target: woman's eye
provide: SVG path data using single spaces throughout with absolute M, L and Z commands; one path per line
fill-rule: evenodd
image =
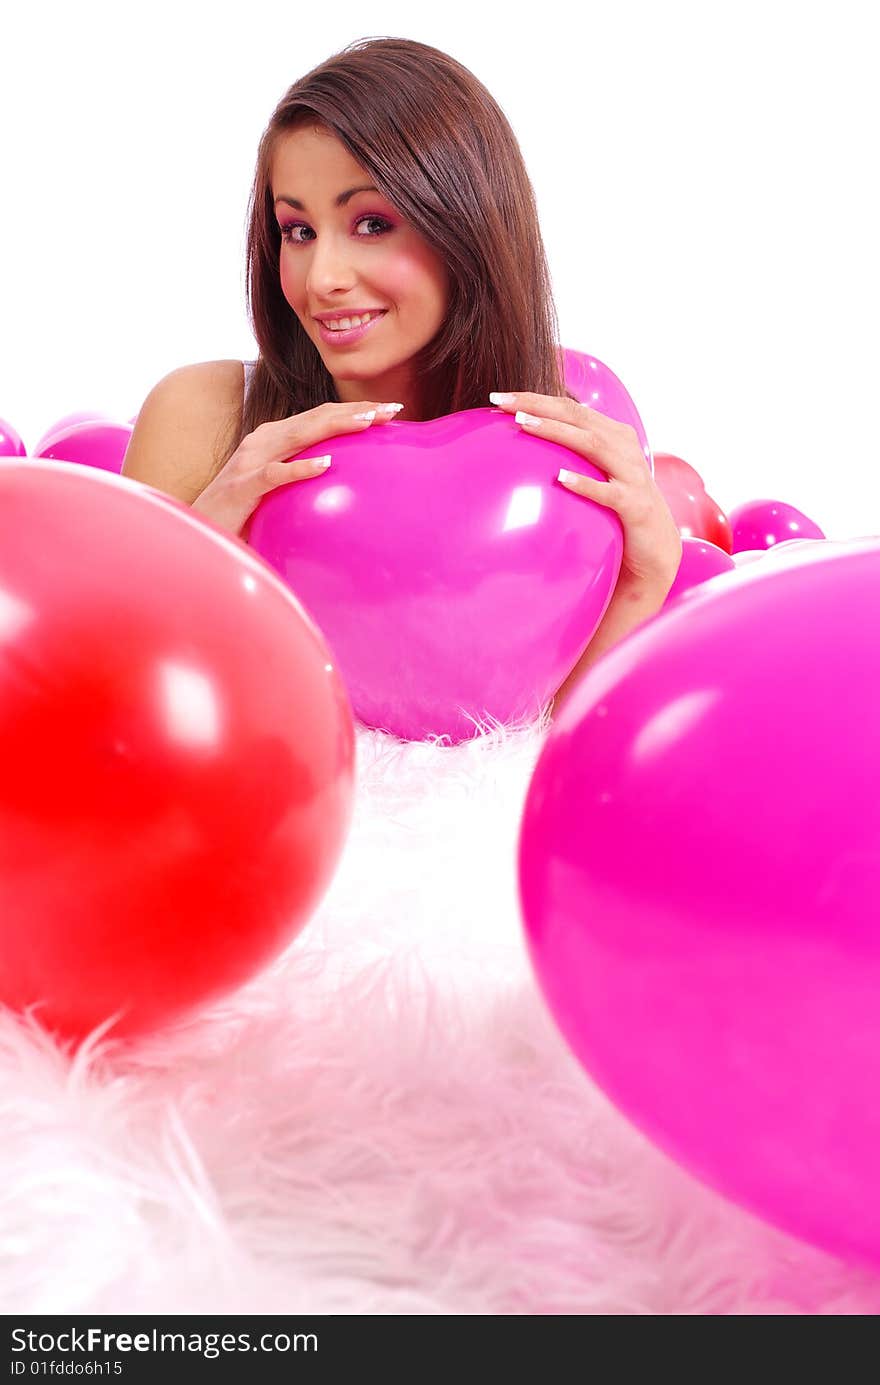
M 378 230 L 357 231 L 357 235 L 362 239 L 378 238 L 393 228 L 386 218 L 375 214 L 366 214 L 358 219 L 354 226 L 358 228 L 364 223 L 378 226 Z M 304 244 L 307 240 L 297 232 L 307 232 L 314 235 L 310 227 L 303 223 L 288 223 L 279 227 L 282 241 L 293 244 Z
M 387 230 L 391 230 L 391 224 L 384 218 L 378 215 L 372 215 L 367 215 L 359 219 L 356 225 L 363 223 L 378 223 L 380 227 L 379 231 L 369 235 L 381 235 Z

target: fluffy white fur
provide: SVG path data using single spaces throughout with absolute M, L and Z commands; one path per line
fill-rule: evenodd
M 0 1015 L 0 1309 L 6 1313 L 296 1312 L 374 1314 L 842 1314 L 880 1311 L 880 1280 L 790 1240 L 702 1188 L 641 1138 L 590 1083 L 556 1032 L 530 972 L 518 911 L 514 852 L 522 800 L 543 736 L 536 728 L 489 735 L 465 745 L 403 744 L 381 733 L 359 732 L 359 789 L 355 822 L 337 878 L 318 914 L 273 968 L 190 1022 L 124 1048 L 95 1038 L 72 1055 L 8 1012 Z

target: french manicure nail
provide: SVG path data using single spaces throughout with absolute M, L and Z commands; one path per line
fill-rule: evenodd
M 309 459 L 309 463 L 316 469 L 325 470 L 331 465 L 331 455 L 325 455 L 325 456 Z
M 491 392 L 488 397 L 491 403 L 501 406 L 510 405 L 515 401 L 515 395 L 511 393 Z
M 557 475 L 557 479 L 564 484 L 571 484 L 577 480 L 577 474 L 565 469 L 560 469 Z
M 379 406 L 377 411 L 384 413 L 396 413 L 401 411 L 405 406 L 401 403 L 387 403 Z
M 518 411 L 515 415 L 514 421 L 519 424 L 529 426 L 538 426 L 542 421 L 539 417 L 531 415 L 524 411 Z
M 359 413 L 353 416 L 356 421 L 365 421 L 372 422 L 376 415 L 375 409 L 367 412 Z

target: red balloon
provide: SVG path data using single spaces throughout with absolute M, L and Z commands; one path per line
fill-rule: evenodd
M 354 729 L 348 698 L 323 637 L 282 581 L 248 548 L 157 491 L 101 471 L 48 462 L 3 459 L 0 470 L 0 1001 L 16 1009 L 36 1005 L 36 1017 L 63 1034 L 80 1035 L 119 1012 L 113 1036 L 148 1029 L 237 984 L 282 950 L 310 916 L 333 875 L 350 819 L 353 790 Z
M 674 454 L 654 453 L 654 474 L 655 480 L 672 513 L 681 535 L 709 541 L 727 553 L 731 553 L 733 540 L 730 522 L 719 506 L 707 493 L 702 479 L 693 467 Z

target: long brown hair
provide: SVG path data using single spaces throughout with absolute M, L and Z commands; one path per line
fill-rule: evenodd
M 434 47 L 402 38 L 358 39 L 295 82 L 279 102 L 262 137 L 248 209 L 246 303 L 260 353 L 245 403 L 240 431 L 226 455 L 259 424 L 338 399 L 331 374 L 283 294 L 279 275 L 280 232 L 274 215 L 270 171 L 276 138 L 304 124 L 317 124 L 334 133 L 383 194 L 444 260 L 449 269 L 450 297 L 446 319 L 434 338 L 413 359 L 425 419 L 488 405 L 489 390 L 525 390 L 551 395 L 565 394 L 557 354 L 558 325 L 534 195 L 518 142 L 504 113 L 483 85 L 460 63 Z

